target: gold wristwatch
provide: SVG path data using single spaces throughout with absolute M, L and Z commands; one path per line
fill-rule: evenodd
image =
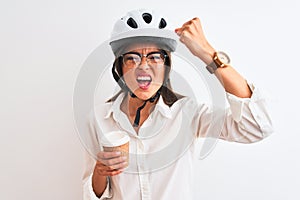
M 210 64 L 206 66 L 207 70 L 212 74 L 219 68 L 222 68 L 228 66 L 230 64 L 230 60 L 229 56 L 225 53 L 221 51 L 217 51 L 219 52 L 215 52 L 213 56 L 213 60 Z

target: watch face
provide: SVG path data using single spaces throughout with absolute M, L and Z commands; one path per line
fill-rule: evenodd
M 217 52 L 217 55 L 220 61 L 224 64 L 225 64 L 225 65 L 230 63 L 230 59 L 228 55 L 223 52 Z

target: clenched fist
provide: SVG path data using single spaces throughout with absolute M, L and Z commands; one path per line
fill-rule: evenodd
M 179 37 L 180 41 L 190 50 L 192 54 L 198 57 L 204 62 L 209 65 L 212 61 L 212 58 L 215 51 L 213 47 L 210 45 L 205 36 L 202 27 L 201 23 L 199 18 L 196 17 L 191 20 L 188 21 L 182 25 L 182 27 L 175 29 L 175 31 Z

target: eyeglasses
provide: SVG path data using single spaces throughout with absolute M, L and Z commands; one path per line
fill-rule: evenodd
M 164 65 L 165 59 L 167 56 L 165 53 L 157 51 L 158 52 L 151 52 L 145 55 L 141 55 L 140 53 L 136 52 L 129 52 L 122 55 L 124 65 L 127 67 L 135 67 L 140 65 L 142 60 L 142 57 L 146 57 L 147 64 L 150 66 L 159 66 Z

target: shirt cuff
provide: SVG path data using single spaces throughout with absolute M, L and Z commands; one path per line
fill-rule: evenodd
M 250 101 L 251 98 L 257 98 L 256 89 L 253 84 L 248 84 L 249 87 L 252 92 L 252 94 L 250 98 L 241 98 L 234 95 L 230 93 L 226 92 L 227 99 L 230 106 L 230 108 L 234 121 L 238 122 L 241 121 L 242 117 L 242 113 L 245 103 Z
M 252 92 L 252 94 L 250 98 L 241 98 L 229 93 L 227 93 L 227 98 L 230 105 L 230 107 L 232 114 L 233 119 L 237 122 L 241 122 L 243 115 L 247 114 L 250 110 L 249 116 L 252 116 L 258 125 L 262 132 L 266 134 L 267 135 L 273 132 L 273 129 L 271 117 L 269 116 L 269 112 L 267 111 L 267 107 L 265 102 L 266 98 L 264 94 L 257 88 L 251 83 L 247 83 Z M 244 108 L 247 107 L 247 109 Z
M 245 105 L 249 104 L 249 102 L 256 102 L 264 99 L 260 92 L 252 83 L 248 83 L 248 85 L 252 93 L 251 97 L 249 98 L 244 98 L 238 97 L 230 93 L 226 93 L 227 97 L 230 107 L 232 114 L 233 119 L 237 122 L 241 121 L 243 109 Z
M 111 179 L 107 178 L 107 184 L 105 190 L 99 199 L 96 195 L 93 189 L 92 184 L 92 175 L 94 174 L 91 174 L 87 180 L 84 185 L 84 200 L 103 200 L 112 198 L 112 192 L 110 188 L 110 180 Z

